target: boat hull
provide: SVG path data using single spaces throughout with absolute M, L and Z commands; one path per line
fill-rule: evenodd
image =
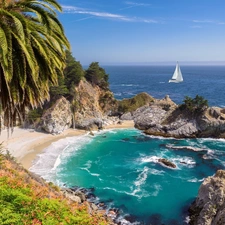
M 169 80 L 169 83 L 179 83 L 184 81 L 173 80 Z

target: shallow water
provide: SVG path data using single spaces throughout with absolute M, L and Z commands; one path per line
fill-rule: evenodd
M 205 177 L 213 175 L 217 169 L 224 169 L 225 157 L 225 141 L 217 139 L 187 139 L 159 138 L 147 136 L 135 129 L 120 129 L 107 131 L 97 132 L 94 137 L 88 135 L 77 137 L 67 138 L 55 143 L 47 149 L 39 158 L 33 166 L 31 170 L 41 175 L 47 180 L 55 182 L 60 185 L 65 185 L 69 187 L 76 186 L 81 186 L 87 188 L 94 187 L 94 194 L 98 196 L 100 201 L 105 201 L 112 207 L 119 207 L 122 215 L 128 215 L 132 216 L 132 220 L 142 222 L 142 224 L 185 224 L 185 220 L 187 216 L 187 208 L 196 196 L 200 185 Z M 158 163 L 158 158 L 166 158 L 177 165 L 176 169 L 168 168 Z

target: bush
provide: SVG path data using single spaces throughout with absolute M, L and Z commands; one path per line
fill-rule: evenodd
M 201 96 L 197 95 L 196 96 L 195 98 L 190 98 L 192 97 L 185 96 L 185 99 L 183 101 L 184 103 L 179 107 L 182 109 L 186 109 L 191 112 L 193 113 L 196 112 L 201 112 L 205 110 L 207 107 L 208 109 L 208 101 Z
M 119 111 L 121 113 L 131 112 L 136 110 L 138 108 L 150 103 L 151 102 L 155 101 L 154 100 L 151 96 L 146 93 L 141 93 L 129 99 L 124 99 L 119 102 L 118 112 Z

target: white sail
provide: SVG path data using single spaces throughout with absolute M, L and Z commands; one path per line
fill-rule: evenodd
M 179 66 L 178 62 L 177 62 L 175 70 L 171 80 L 169 80 L 169 82 L 173 82 L 178 83 L 183 81 L 183 77 Z

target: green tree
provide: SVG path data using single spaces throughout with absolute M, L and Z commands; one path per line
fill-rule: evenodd
M 69 94 L 69 91 L 65 83 L 65 79 L 63 75 L 61 74 L 59 74 L 58 77 L 58 85 L 54 86 L 51 86 L 50 88 L 50 92 L 51 100 L 53 99 L 55 100 L 62 96 Z
M 184 97 L 186 98 L 182 101 L 185 102 L 181 105 L 181 109 L 187 109 L 191 112 L 201 112 L 205 110 L 207 107 L 208 109 L 208 101 L 201 96 L 197 95 L 196 96 L 195 98 L 191 98 L 187 96 Z
M 92 85 L 97 85 L 104 89 L 108 89 L 108 77 L 110 77 L 106 73 L 104 69 L 100 67 L 98 62 L 93 62 L 88 66 L 90 67 L 86 70 L 85 77 L 87 80 L 88 81 L 92 83 Z
M 78 60 L 77 62 L 73 56 L 72 56 L 71 52 L 67 50 L 66 53 L 66 68 L 64 69 L 65 83 L 68 89 L 69 90 L 73 89 L 75 85 L 79 84 L 80 80 L 84 77 L 84 71 L 82 67 L 82 66 Z
M 8 127 L 12 126 L 18 116 L 23 119 L 26 107 L 34 108 L 44 103 L 49 97 L 49 86 L 53 84 L 57 84 L 57 76 L 62 73 L 65 66 L 65 48 L 69 48 L 69 43 L 64 34 L 63 28 L 57 17 L 56 10 L 61 12 L 61 7 L 56 0 L 1 0 L 0 3 L 0 102 L 6 123 Z

